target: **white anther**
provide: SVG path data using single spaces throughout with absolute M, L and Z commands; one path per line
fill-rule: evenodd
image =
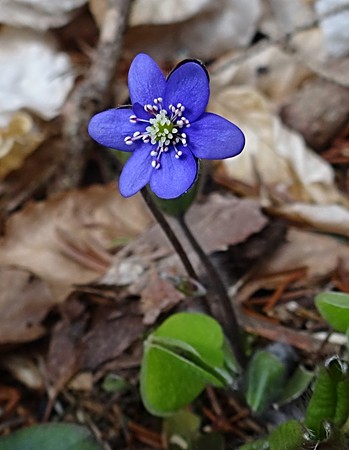
M 152 150 L 150 154 L 152 157 L 153 155 L 153 157 L 158 155 L 158 152 L 156 150 Z
M 137 121 L 137 116 L 133 115 L 131 115 L 129 120 L 130 120 L 131 123 L 136 123 Z

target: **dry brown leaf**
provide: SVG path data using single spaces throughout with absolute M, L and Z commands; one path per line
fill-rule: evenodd
M 159 315 L 178 304 L 185 296 L 185 295 L 177 290 L 171 282 L 158 275 L 159 274 L 154 271 L 148 275 L 148 283 L 141 293 L 141 308 L 144 315 L 144 319 L 143 321 L 146 325 L 150 325 L 154 323 Z
M 301 267 L 299 266 L 307 267 L 307 276 L 304 280 L 311 282 L 328 277 L 338 266 L 340 259 L 345 270 L 349 269 L 349 249 L 346 244 L 332 237 L 300 230 L 294 228 L 290 228 L 286 241 L 275 253 L 269 260 L 266 260 L 261 269 L 261 274 L 269 274 L 277 272 L 283 272 Z
M 62 302 L 71 291 L 74 285 L 88 283 L 95 279 L 109 267 L 110 257 L 106 249 L 116 242 L 134 237 L 143 231 L 151 222 L 150 215 L 139 196 L 127 200 L 119 195 L 115 186 L 112 184 L 107 186 L 95 186 L 85 189 L 68 191 L 46 201 L 29 204 L 21 211 L 11 216 L 5 225 L 5 234 L 0 243 L 0 265 L 21 267 L 32 272 L 50 284 L 56 302 Z
M 0 268 L 0 340 L 0 344 L 4 344 L 25 342 L 33 340 L 43 335 L 45 330 L 41 323 L 50 309 L 52 308 L 54 301 L 47 282 L 36 277 L 28 271 L 12 268 Z
M 282 215 L 293 219 L 297 218 L 294 210 L 303 210 L 302 215 L 298 213 L 298 218 L 322 230 L 330 231 L 337 230 L 341 233 L 349 226 L 347 221 L 349 206 L 348 199 L 336 187 L 333 168 L 322 157 L 307 148 L 301 136 L 283 126 L 278 117 L 272 114 L 269 103 L 255 90 L 248 87 L 244 88 L 229 87 L 220 91 L 210 104 L 213 111 L 235 122 L 243 129 L 246 136 L 246 147 L 243 153 L 235 158 L 223 161 L 218 174 L 222 180 L 233 180 L 259 189 L 264 205 L 282 211 Z M 332 209 L 336 214 L 332 216 L 329 211 L 325 222 L 323 210 Z M 337 224 L 345 218 L 342 228 Z
M 202 204 L 195 204 L 189 211 L 187 217 L 187 223 L 207 253 L 226 250 L 230 246 L 245 241 L 248 237 L 262 229 L 268 221 L 261 211 L 258 203 L 252 200 L 241 200 L 229 195 L 213 194 Z M 119 277 L 122 272 L 121 268 L 126 265 L 129 272 L 137 274 L 145 274 L 153 261 L 157 270 L 169 273 L 173 275 L 183 274 L 183 267 L 166 236 L 158 225 L 154 226 L 125 248 L 123 254 L 116 255 L 113 263 L 106 274 L 100 280 L 101 284 L 119 285 Z M 171 221 L 173 228 L 192 262 L 196 267 L 200 266 L 190 246 L 187 242 L 181 230 L 176 222 Z M 140 283 L 136 290 L 130 287 L 134 295 L 144 289 L 144 284 Z M 129 278 L 129 284 L 138 283 L 138 276 Z M 122 285 L 126 284 L 122 278 Z
M 39 145 L 43 139 L 43 134 L 35 130 L 33 121 L 30 115 L 23 113 L 14 114 L 7 126 L 0 128 L 0 180 L 2 179 L 14 170 L 20 168 L 23 162 Z
M 245 0 L 222 0 L 218 2 L 211 0 L 180 1 L 180 7 L 178 0 L 137 0 L 134 4 L 130 20 L 131 26 L 127 35 L 126 46 L 131 53 L 146 52 L 158 59 L 173 60 L 174 55 L 184 55 L 190 57 L 194 56 L 205 60 L 214 58 L 234 48 L 246 47 L 250 42 L 257 29 L 257 23 L 261 13 L 261 0 L 249 0 L 248 5 Z M 207 39 L 207 36 L 214 36 L 214 39 Z

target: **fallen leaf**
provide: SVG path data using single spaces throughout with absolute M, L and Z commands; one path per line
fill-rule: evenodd
M 341 260 L 343 269 L 349 269 L 349 249 L 347 245 L 341 241 L 329 236 L 296 229 L 297 228 L 290 228 L 285 241 L 273 255 L 272 257 L 265 261 L 259 273 L 262 274 L 271 274 L 277 272 L 283 272 L 301 267 L 307 267 L 307 276 L 302 279 L 307 284 L 324 279 L 334 272 Z
M 115 359 L 121 355 L 137 340 L 142 336 L 146 329 L 142 321 L 141 316 L 124 315 L 123 317 L 117 317 L 114 319 L 111 317 L 100 320 L 84 337 L 82 341 L 82 346 L 81 367 L 86 370 L 95 370 L 108 361 Z
M 64 25 L 70 20 L 75 9 L 85 4 L 87 0 L 62 0 L 58 2 L 53 2 L 49 0 L 2 0 L 0 15 L 0 22 L 20 27 L 28 27 L 37 30 L 37 29 L 46 30 L 52 27 L 58 27 Z
M 0 179 L 2 179 L 14 170 L 20 168 L 25 159 L 39 146 L 43 139 L 43 134 L 34 129 L 34 123 L 30 115 L 23 113 L 17 113 L 12 116 L 9 122 L 6 126 L 0 128 Z
M 119 238 L 133 238 L 142 232 L 151 222 L 150 216 L 140 197 L 125 199 L 118 194 L 115 186 L 113 184 L 106 186 L 93 186 L 86 189 L 68 191 L 60 194 L 44 202 L 30 203 L 21 211 L 12 215 L 6 223 L 4 236 L 0 241 L 0 265 L 20 267 L 30 271 L 50 284 L 55 302 L 62 302 L 77 284 L 86 284 L 97 278 L 106 271 L 111 262 L 111 257 L 107 249 Z
M 158 59 L 173 60 L 174 55 L 186 55 L 190 57 L 194 56 L 206 60 L 213 58 L 234 48 L 246 47 L 251 41 L 256 31 L 258 20 L 262 14 L 261 0 L 250 0 L 248 6 L 245 0 L 222 0 L 218 3 L 210 0 L 180 1 L 180 7 L 177 0 L 165 0 L 160 3 L 156 0 L 138 0 L 134 4 L 131 14 L 130 22 L 131 26 L 126 37 L 126 46 L 131 53 L 146 52 Z M 214 39 L 207 39 L 207 36 L 214 36 Z
M 31 341 L 41 336 L 45 333 L 45 328 L 40 324 L 52 307 L 55 301 L 51 294 L 49 286 L 47 282 L 35 276 L 27 270 L 12 268 L 8 268 L 0 267 L 0 340 L 0 344 L 18 343 Z
M 185 298 L 184 294 L 178 291 L 170 281 L 158 275 L 157 272 L 154 271 L 149 274 L 147 286 L 141 291 L 141 309 L 144 315 L 143 323 L 147 325 L 152 325 L 160 314 L 177 305 L 181 300 Z
M 349 14 L 348 10 L 349 4 L 348 0 L 317 0 L 315 3 L 316 12 L 321 16 L 328 15 L 321 20 L 320 21 L 320 26 L 324 34 L 327 48 L 329 55 L 336 57 L 347 56 L 349 49 L 349 39 L 348 26 Z M 330 13 L 341 7 L 343 7 L 342 11 L 331 14 Z
M 334 233 L 349 237 L 349 209 L 343 207 L 335 204 L 325 205 L 318 205 L 303 203 L 294 203 L 290 204 L 282 205 L 279 207 L 271 208 L 271 212 L 297 222 L 301 222 L 309 225 L 320 231 L 330 233 Z
M 246 148 L 242 154 L 234 158 L 223 161 L 216 173 L 217 180 L 229 185 L 229 180 L 236 180 L 241 183 L 259 188 L 264 206 L 282 210 L 282 215 L 295 219 L 296 215 L 291 209 L 306 211 L 303 215 L 308 223 L 312 214 L 311 223 L 315 225 L 317 221 L 315 213 L 319 216 L 319 209 L 312 208 L 312 205 L 320 206 L 324 210 L 327 206 L 336 210 L 336 216 L 328 216 L 325 229 L 323 214 L 320 229 L 324 230 L 339 229 L 338 222 L 348 215 L 349 201 L 338 189 L 335 184 L 333 168 L 322 157 L 307 148 L 301 136 L 283 126 L 279 118 L 272 114 L 268 102 L 255 90 L 248 87 L 244 88 L 229 87 L 220 91 L 211 103 L 211 110 L 235 122 L 243 129 L 246 136 Z M 345 225 L 341 228 L 343 233 Z
M 74 76 L 71 64 L 67 55 L 61 52 L 57 52 L 53 36 L 36 32 L 26 29 L 17 29 L 3 26 L 0 31 L 0 65 L 2 69 L 0 73 L 0 124 L 6 124 L 9 115 L 25 107 L 34 112 L 44 119 L 49 120 L 58 115 L 69 92 L 73 86 Z
M 219 194 L 211 194 L 203 204 L 194 204 L 187 214 L 187 222 L 193 233 L 207 253 L 226 250 L 230 246 L 245 241 L 248 237 L 262 229 L 268 222 L 267 218 L 263 215 L 257 202 L 250 200 L 243 200 Z M 123 249 L 123 252 L 116 255 L 111 266 L 103 277 L 98 280 L 102 284 L 119 285 L 119 278 L 122 266 L 126 265 L 129 271 L 137 274 L 143 272 L 142 280 L 146 280 L 147 272 L 151 267 L 155 267 L 157 271 L 178 275 L 183 274 L 183 267 L 166 236 L 157 224 L 150 229 Z M 171 224 L 193 265 L 200 268 L 200 263 L 177 223 L 173 219 L 169 218 Z M 129 289 L 135 295 L 140 293 L 144 288 L 146 281 L 140 281 L 137 276 L 130 279 Z M 211 229 L 214 223 L 214 230 Z

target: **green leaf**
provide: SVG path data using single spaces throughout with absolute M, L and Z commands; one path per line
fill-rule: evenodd
M 240 447 L 239 446 L 239 450 L 270 450 L 270 447 L 268 439 L 265 439 L 263 438 L 246 444 Z
M 188 450 L 192 450 L 194 440 L 199 436 L 199 429 L 201 422 L 199 416 L 187 410 L 182 410 L 177 413 L 169 417 L 164 419 L 163 426 L 163 430 L 170 450 L 182 450 L 184 447 Z
M 198 313 L 189 313 L 183 312 L 171 316 L 161 325 L 157 329 L 153 334 L 154 336 L 171 338 L 188 344 L 195 349 L 206 363 L 214 366 L 223 367 L 223 353 L 222 349 L 224 340 L 222 329 L 218 322 L 210 316 Z
M 260 413 L 274 400 L 275 400 L 281 391 L 284 384 L 287 370 L 285 364 L 276 356 L 272 353 L 266 350 L 262 350 L 256 352 L 249 363 L 247 371 L 247 377 L 246 400 L 253 412 Z
M 336 292 L 326 292 L 317 295 L 315 299 L 315 303 L 317 308 L 324 319 L 328 322 L 331 327 L 340 332 L 345 333 L 349 327 L 349 295 L 344 293 Z
M 323 440 L 326 436 L 326 430 L 324 426 L 327 422 L 331 423 L 338 427 L 342 427 L 348 419 L 349 413 L 349 383 L 348 364 L 336 357 L 331 357 L 325 364 L 325 366 L 320 369 L 319 374 L 315 383 L 313 393 L 307 409 L 305 420 L 305 424 L 314 434 L 317 439 Z
M 300 397 L 305 391 L 314 377 L 314 372 L 306 370 L 303 366 L 298 366 L 292 376 L 288 381 L 285 386 L 280 397 L 278 398 L 277 403 L 279 405 L 284 405 Z
M 223 342 L 223 335 L 221 327 L 214 319 L 207 315 L 195 313 L 179 313 L 168 318 L 146 341 L 141 370 L 141 393 L 144 404 L 148 411 L 155 415 L 162 416 L 172 414 L 193 401 L 201 392 L 208 383 L 219 387 L 223 387 L 232 381 L 231 377 L 224 367 Z
M 53 423 L 49 424 L 37 425 L 22 429 L 8 436 L 0 438 L 0 450 L 36 450 L 40 449 L 55 450 L 102 450 L 102 448 L 94 439 L 90 433 L 86 428 L 74 424 L 60 423 Z
M 308 441 L 306 435 L 306 431 L 303 425 L 299 422 L 295 420 L 291 420 L 282 424 L 273 431 L 268 440 L 269 440 L 270 450 L 301 450 L 303 445 Z

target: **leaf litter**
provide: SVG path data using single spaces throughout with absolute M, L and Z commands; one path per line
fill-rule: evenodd
M 192 287 L 179 260 L 140 198 L 122 199 L 111 181 L 117 164 L 99 149 L 82 155 L 86 169 L 77 188 L 49 195 L 57 189 L 54 177 L 64 181 L 66 176 L 63 168 L 67 130 L 72 129 L 68 115 L 82 107 L 65 103 L 77 86 L 75 76 L 84 77 L 100 30 L 108 37 L 109 2 L 88 2 L 93 19 L 82 1 L 68 1 L 54 7 L 43 0 L 31 3 L 30 14 L 22 14 L 28 2 L 5 2 L 0 21 L 12 25 L 1 30 L 0 38 L 4 44 L 0 59 L 11 56 L 11 76 L 0 77 L 0 87 L 5 86 L 1 112 L 0 147 L 0 204 L 2 227 L 0 242 L 0 323 L 1 367 L 0 402 L 5 404 L 6 417 L 23 424 L 42 420 L 82 418 L 108 448 L 127 448 L 127 441 L 162 449 L 158 425 L 142 413 L 136 388 L 144 338 L 155 323 L 171 311 L 204 308 L 205 287 Z M 106 95 L 111 105 L 126 103 L 125 74 L 136 51 L 150 52 L 166 71 L 185 56 L 208 59 L 213 88 L 210 109 L 240 125 L 247 135 L 246 151 L 237 159 L 210 166 L 207 185 L 187 217 L 189 225 L 222 274 L 238 310 L 240 322 L 245 330 L 268 340 L 287 343 L 300 350 L 309 365 L 339 349 L 334 340 L 322 346 L 321 333 L 328 330 L 313 308 L 313 297 L 319 290 L 330 287 L 348 290 L 348 192 L 342 163 L 330 156 L 341 139 L 341 161 L 345 161 L 347 110 L 332 96 L 333 106 L 329 109 L 325 94 L 319 108 L 336 111 L 335 127 L 328 116 L 317 117 L 304 99 L 321 86 L 321 92 L 346 92 L 346 75 L 340 67 L 346 67 L 346 35 L 342 25 L 346 11 L 318 21 L 318 14 L 327 14 L 330 2 L 299 0 L 293 2 L 255 1 L 253 8 L 241 0 L 224 1 L 219 8 L 210 0 L 182 3 L 167 0 L 154 12 L 140 0 L 136 0 L 130 15 L 127 32 L 113 86 Z M 109 373 L 126 377 L 130 390 L 106 395 L 99 385 Z M 254 431 L 240 418 L 229 429 L 229 438 L 239 442 Z M 202 269 L 182 235 L 187 252 L 205 283 Z M 51 30 L 65 24 L 76 31 L 68 45 L 63 29 Z M 29 398 L 43 401 L 44 415 L 32 408 Z M 9 421 L 0 433 L 11 431 L 22 425 Z M 32 58 L 34 46 L 43 49 L 39 58 Z M 85 43 L 84 23 L 91 30 Z M 17 26 L 34 27 L 34 32 L 13 27 Z M 51 29 L 48 34 L 37 31 L 39 20 L 41 29 Z M 34 77 L 36 89 L 26 88 Z M 218 399 L 208 405 L 216 412 Z M 325 135 L 315 134 L 320 123 Z M 341 52 L 344 62 L 332 59 Z M 229 404 L 226 415 L 237 411 Z M 18 88 L 18 75 L 25 87 Z M 205 407 L 207 417 L 216 417 Z

